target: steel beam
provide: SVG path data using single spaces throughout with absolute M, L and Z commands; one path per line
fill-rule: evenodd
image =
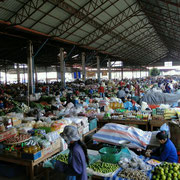
M 60 48 L 60 57 L 59 55 L 60 65 L 61 79 L 61 87 L 64 88 L 65 88 L 66 84 L 65 83 L 65 68 L 64 53 L 64 48 Z
M 116 28 L 134 16 L 140 12 L 139 6 L 138 6 L 136 2 L 131 5 L 131 6 L 135 6 L 134 9 L 133 14 L 131 11 L 128 6 L 125 10 L 121 12 L 117 15 L 108 21 L 103 25 L 99 24 L 97 28 L 93 32 L 89 34 L 85 37 L 81 39 L 78 43 L 83 44 L 87 46 L 91 44 L 96 41 L 102 37 L 107 34 L 111 35 L 112 37 L 116 36 L 122 39 L 122 37 L 118 34 L 112 31 Z
M 97 77 L 99 84 L 101 80 L 100 73 L 100 61 L 99 56 L 96 56 L 97 62 Z
M 77 24 L 83 20 L 84 21 L 87 23 L 88 23 L 93 26 L 97 26 L 98 25 L 97 22 L 96 22 L 87 16 L 90 14 L 99 7 L 105 3 L 109 1 L 107 0 L 100 0 L 98 4 L 98 0 L 90 0 L 82 7 L 78 10 L 71 6 L 65 2 L 62 1 L 58 2 L 54 2 L 54 0 L 49 0 L 54 3 L 59 6 L 58 7 L 62 9 L 72 15 L 68 18 L 59 24 L 54 28 L 50 31 L 49 32 L 48 34 L 52 34 L 54 36 L 60 36 L 66 32 Z
M 49 13 L 53 11 L 57 6 L 55 6 L 52 8 L 39 19 L 37 20 L 39 21 L 37 21 L 29 27 L 31 29 L 44 18 L 48 15 L 49 15 Z
M 22 24 L 31 16 L 43 6 L 46 1 L 44 0 L 30 0 L 23 4 L 23 6 L 12 16 L 7 20 L 12 23 L 14 25 L 18 25 Z
M 109 76 L 109 80 L 111 80 L 112 79 L 111 74 L 111 61 L 112 60 L 108 59 L 108 63 L 109 67 L 108 68 Z
M 28 70 L 28 90 L 29 94 L 34 94 L 34 82 L 33 78 L 34 80 L 33 67 L 33 63 L 34 65 L 33 59 L 33 55 L 32 57 L 33 53 L 33 46 L 32 41 L 29 41 L 28 45 L 27 54 Z
M 84 82 L 86 79 L 86 68 L 85 57 L 85 53 L 83 51 L 81 57 L 82 55 L 82 78 Z
M 17 63 L 17 82 L 19 85 L 20 81 L 20 74 L 19 63 Z
M 102 11 L 99 11 L 96 15 L 96 16 L 91 17 L 91 21 L 94 21 L 94 17 L 95 18 L 102 13 L 103 10 L 105 12 L 106 10 L 107 9 L 111 6 L 115 4 L 115 3 L 119 1 L 120 0 L 113 0 L 115 1 L 111 2 L 112 3 L 105 8 L 104 10 L 104 7 Z M 82 25 L 78 26 L 78 28 L 73 31 L 63 38 L 67 39 L 65 38 L 67 38 L 71 35 L 75 33 L 78 29 L 79 29 L 83 30 L 81 28 L 87 23 L 89 23 L 85 21 L 81 21 L 83 22 Z M 98 6 L 97 8 L 90 12 L 91 13 L 87 15 L 90 16 L 88 15 L 93 14 L 93 12 L 97 10 L 99 8 L 100 9 Z M 106 3 L 105 1 L 101 6 Z
M 138 23 L 134 24 L 131 26 L 127 28 L 122 32 L 121 31 L 121 35 L 123 38 L 121 40 L 115 36 L 109 40 L 104 43 L 102 50 L 106 51 L 107 50 L 117 44 L 125 39 L 129 36 L 135 33 L 141 29 L 142 29 L 148 25 L 150 24 L 147 21 L 147 18 L 144 18 L 142 21 L 146 21 L 146 22 L 140 24 L 140 25 L 138 24 L 140 21 Z M 103 46 L 101 45 L 96 48 L 98 49 Z M 132 42 L 129 39 L 130 43 Z

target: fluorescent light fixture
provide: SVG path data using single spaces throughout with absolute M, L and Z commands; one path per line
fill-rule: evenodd
M 79 56 L 79 54 L 75 54 L 77 55 L 72 56 L 72 58 L 75 58 Z

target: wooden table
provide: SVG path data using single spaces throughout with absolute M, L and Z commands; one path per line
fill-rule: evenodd
M 114 123 L 126 125 L 141 125 L 145 126 L 146 131 L 148 131 L 148 121 L 140 120 L 127 120 L 113 119 L 109 119 L 105 120 L 98 120 L 98 128 L 100 128 L 106 124 L 107 123 Z
M 164 123 L 168 123 L 170 121 L 164 120 L 151 120 L 149 121 L 150 129 L 152 132 L 154 127 L 159 127 L 160 128 Z
M 60 151 L 59 147 L 58 149 L 55 150 L 47 155 L 42 157 L 38 159 L 33 161 L 34 160 L 26 160 L 10 156 L 9 156 L 5 154 L 0 154 L 0 161 L 8 162 L 23 166 L 26 166 L 27 169 L 30 177 L 30 180 L 34 180 L 34 166 L 35 166 L 40 163 L 44 161 L 54 155 Z

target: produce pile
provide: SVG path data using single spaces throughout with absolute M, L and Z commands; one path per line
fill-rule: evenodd
M 168 163 L 166 162 L 160 165 L 161 166 L 156 166 L 154 170 L 153 172 L 152 170 L 153 175 L 153 179 L 160 180 L 160 179 L 163 180 L 179 180 L 180 178 L 180 164 L 174 163 Z
M 68 154 L 61 154 L 57 156 L 56 155 L 55 160 L 57 160 L 63 162 L 67 164 L 68 164 Z
M 145 173 L 139 170 L 137 170 L 130 168 L 126 168 L 128 169 L 124 169 L 118 173 L 118 176 L 122 178 L 124 178 L 130 180 L 149 180 L 149 179 Z
M 90 165 L 89 168 L 96 172 L 102 173 L 107 174 L 105 173 L 110 173 L 115 171 L 120 167 L 116 164 L 114 164 L 102 162 L 98 161 L 99 162 L 96 162 Z
M 31 135 L 27 134 L 21 134 L 10 138 L 5 141 L 6 144 L 11 144 L 20 142 L 18 143 L 23 142 L 25 141 L 31 137 Z

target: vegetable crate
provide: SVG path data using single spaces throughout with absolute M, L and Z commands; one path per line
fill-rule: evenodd
M 96 118 L 92 120 L 89 122 L 89 131 L 93 130 L 93 129 L 97 128 L 97 119 Z
M 21 156 L 22 159 L 35 160 L 41 157 L 42 155 L 41 151 L 38 152 L 33 154 L 26 153 L 22 153 Z

